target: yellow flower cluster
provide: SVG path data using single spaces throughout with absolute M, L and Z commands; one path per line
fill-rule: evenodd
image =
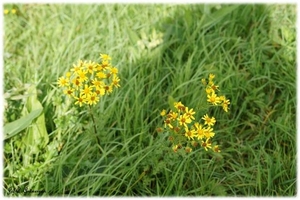
M 206 151 L 209 149 L 213 150 L 215 152 L 221 152 L 218 145 L 214 145 L 211 141 L 215 134 L 213 131 L 213 126 L 215 125 L 216 121 L 215 117 L 210 117 L 207 113 L 202 117 L 203 123 L 197 122 L 194 116 L 196 112 L 192 109 L 190 109 L 184 105 L 180 102 L 174 102 L 174 109 L 168 112 L 164 110 L 160 113 L 164 120 L 164 128 L 158 128 L 159 133 L 166 129 L 170 133 L 169 140 L 173 145 L 172 149 L 175 153 L 184 146 L 185 151 L 188 153 L 192 151 L 192 147 L 196 147 L 200 144 Z M 224 96 L 217 96 L 216 90 L 217 91 L 219 90 L 219 86 L 215 84 L 213 80 L 216 76 L 214 74 L 210 74 L 207 83 L 206 79 L 202 79 L 202 83 L 206 86 L 207 101 L 213 105 L 222 105 L 225 112 L 228 112 L 228 106 L 230 103 L 228 99 Z
M 219 97 L 216 93 L 216 91 L 219 91 L 219 86 L 215 84 L 213 80 L 215 77 L 215 75 L 213 74 L 209 74 L 208 83 L 206 79 L 202 79 L 202 82 L 206 87 L 207 101 L 213 105 L 220 105 L 222 106 L 224 111 L 227 112 L 228 112 L 228 106 L 230 103 L 230 102 L 224 95 L 220 96 Z
M 17 10 L 15 9 L 11 9 L 11 11 L 7 9 L 4 9 L 4 13 L 5 15 L 9 14 L 10 11 L 12 14 L 16 14 L 17 12 Z
M 220 152 L 218 145 L 212 145 L 211 140 L 214 136 L 213 127 L 217 120 L 213 117 L 209 117 L 206 113 L 202 118 L 204 123 L 195 122 L 195 112 L 192 107 L 191 110 L 180 102 L 174 102 L 175 111 L 171 110 L 167 113 L 165 109 L 161 112 L 161 116 L 163 116 L 164 120 L 164 128 L 168 130 L 170 134 L 169 139 L 173 145 L 173 151 L 176 152 L 182 148 L 183 144 L 186 144 L 185 150 L 188 153 L 192 151 L 192 147 L 197 147 L 199 143 L 206 150 L 211 149 L 216 152 Z
M 98 63 L 90 61 L 86 61 L 78 60 L 77 64 L 73 64 L 73 68 L 63 76 L 59 78 L 58 83 L 59 87 L 65 88 L 64 93 L 70 97 L 76 99 L 75 104 L 81 106 L 85 104 L 91 105 L 96 104 L 99 100 L 101 96 L 112 93 L 113 89 L 120 87 L 119 83 L 120 79 L 117 75 L 119 70 L 111 65 L 111 57 L 106 54 L 100 54 L 101 62 L 102 63 Z

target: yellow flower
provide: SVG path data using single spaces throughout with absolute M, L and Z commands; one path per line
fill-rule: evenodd
M 77 101 L 76 100 L 75 105 L 79 104 L 80 108 L 84 102 L 85 104 L 86 98 L 85 100 L 84 96 L 76 97 L 75 95 L 74 97 Z
M 220 101 L 219 97 L 217 97 L 217 96 L 213 91 L 210 96 L 208 93 L 207 98 L 208 98 L 207 101 L 214 105 L 216 105 L 221 102 Z
M 172 120 L 176 120 L 178 116 L 178 113 L 171 111 L 170 111 L 168 115 L 168 119 L 169 118 Z
M 111 57 L 109 55 L 105 54 L 100 54 L 101 59 L 105 61 L 111 60 Z
M 88 80 L 87 75 L 86 77 L 87 71 L 83 70 L 78 70 L 77 72 L 79 79 L 80 82 L 84 82 L 84 81 Z
M 106 74 L 103 72 L 99 72 L 95 75 L 100 79 L 103 79 L 107 78 Z
M 185 135 L 189 140 L 194 138 L 195 136 L 196 131 L 193 129 L 189 130 L 188 127 L 185 127 Z
M 78 90 L 80 86 L 81 87 L 82 86 L 82 82 L 80 82 L 80 78 L 78 77 L 77 77 L 72 80 L 73 86 L 74 86 L 76 90 Z
M 113 89 L 112 85 L 105 85 L 104 88 L 107 93 L 112 93 Z
M 184 111 L 185 110 L 185 106 L 180 102 L 176 102 L 175 101 L 174 106 L 178 111 Z
M 106 95 L 105 94 L 105 89 L 103 88 L 99 88 L 95 90 L 95 93 L 100 96 Z
M 195 110 L 194 112 L 192 107 L 189 111 L 188 107 L 186 107 L 185 112 L 185 113 L 187 116 L 189 118 L 193 120 L 196 119 L 192 116 L 195 114 Z
M 200 139 L 204 138 L 205 134 L 204 133 L 204 128 L 203 130 L 202 125 L 197 122 L 194 124 L 194 125 L 196 129 L 196 133 L 195 138 L 196 136 L 198 140 L 202 140 Z
M 16 14 L 17 10 L 16 9 L 12 9 L 11 12 L 12 14 Z
M 202 118 L 205 122 L 204 124 L 206 125 L 207 124 L 209 126 L 214 126 L 214 125 L 216 121 L 214 117 L 210 118 L 206 113 Z
M 179 147 L 177 146 L 179 145 L 174 145 L 172 148 L 175 153 L 176 153 Z
M 209 74 L 209 81 L 212 81 L 215 77 L 215 75 L 213 74 Z
M 85 64 L 86 68 L 88 73 L 93 74 L 93 72 L 97 70 L 96 67 L 96 63 L 95 63 L 91 61 L 89 61 L 89 62 Z
M 161 116 L 165 116 L 166 115 L 166 111 L 167 110 L 163 109 L 160 114 Z
M 87 85 L 86 83 L 85 86 L 83 90 L 82 89 L 80 94 L 86 97 L 90 95 L 91 95 L 92 91 L 92 87 Z
M 204 134 L 206 138 L 210 138 L 214 137 L 215 133 L 211 131 L 213 131 L 213 129 L 209 127 L 204 129 Z
M 111 71 L 112 74 L 117 74 L 118 73 L 118 69 L 114 67 L 112 67 L 110 71 Z
M 69 79 L 63 78 L 65 77 L 60 77 L 58 81 L 59 88 L 60 87 L 68 86 L 69 84 Z
M 82 69 L 84 62 L 82 60 L 78 60 L 78 61 L 77 65 L 73 64 L 73 68 L 70 70 L 75 72 L 73 73 L 76 73 L 80 70 Z
M 218 153 L 221 152 L 218 145 L 216 145 L 213 147 L 213 151 Z
M 228 100 L 224 100 L 222 104 L 223 110 L 226 112 L 228 112 L 228 106 L 230 103 L 230 101 Z
M 104 84 L 103 81 L 100 81 L 95 78 L 92 80 L 93 87 L 97 88 L 101 88 Z
M 96 104 L 99 100 L 99 98 L 96 93 L 89 93 L 91 94 L 87 96 L 86 100 L 89 105 L 91 105 Z
M 68 95 L 68 96 L 72 96 L 74 92 L 74 89 L 70 87 L 67 87 L 69 88 L 65 90 L 64 93 Z
M 5 9 L 4 12 L 5 15 L 9 13 L 9 10 L 7 9 Z
M 116 76 L 114 76 L 112 80 L 112 85 L 116 87 L 116 88 L 120 87 L 119 83 L 120 79 Z
M 207 138 L 205 142 L 203 140 L 201 145 L 207 152 L 208 148 L 211 148 L 211 141 L 210 143 L 209 138 Z
M 185 114 L 181 115 L 180 115 L 178 119 L 180 125 L 183 126 L 187 127 L 187 124 L 191 123 L 193 121 Z
M 185 152 L 188 153 L 192 152 L 192 148 L 188 147 L 185 147 Z
M 165 127 L 164 125 L 165 129 L 166 127 L 167 126 L 171 129 L 173 129 L 173 125 L 171 124 L 171 120 L 167 118 L 168 119 L 164 120 Z

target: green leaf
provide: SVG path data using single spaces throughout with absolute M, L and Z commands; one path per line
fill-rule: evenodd
M 170 107 L 171 110 L 175 112 L 176 110 L 175 106 L 174 108 L 174 103 L 176 102 L 174 98 L 173 97 L 169 95 L 168 98 L 168 103 Z
M 42 113 L 43 109 L 39 108 L 41 109 L 38 109 L 34 110 L 27 115 L 19 119 L 9 123 L 4 126 L 4 131 L 5 137 L 4 135 L 4 140 L 8 139 L 16 135 L 26 128 L 31 125 L 32 121 L 36 118 Z
M 24 165 L 26 165 L 30 163 L 32 158 L 31 154 L 37 154 L 39 153 L 41 149 L 45 148 L 49 141 L 49 137 L 46 129 L 45 118 L 44 114 L 42 113 L 36 120 L 32 122 L 31 126 L 28 127 L 27 130 L 26 134 L 23 136 L 22 141 L 26 148 L 25 152 L 23 156 L 23 161 Z M 39 101 L 37 97 L 37 92 L 36 88 L 34 85 L 30 86 L 28 90 L 28 94 L 32 94 L 28 98 L 23 108 L 22 113 L 24 115 L 26 115 L 31 112 L 38 109 L 43 109 L 42 105 Z

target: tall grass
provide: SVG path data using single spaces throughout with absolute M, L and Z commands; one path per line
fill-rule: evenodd
M 296 190 L 296 48 L 295 5 L 206 5 L 202 4 L 188 5 L 151 4 L 147 5 L 120 4 L 4 4 L 5 9 L 16 9 L 17 13 L 4 15 L 4 94 L 5 100 L 4 125 L 22 117 L 21 112 L 28 97 L 27 88 L 34 83 L 38 91 L 36 96 L 43 106 L 43 111 L 50 143 L 32 158 L 32 166 L 23 166 L 20 150 L 26 130 L 4 141 L 4 196 L 218 196 L 296 196 Z M 57 79 L 65 73 L 78 59 L 97 60 L 100 53 L 106 53 L 112 56 L 114 64 L 119 70 L 121 88 L 101 99 L 94 112 L 104 154 L 99 155 L 90 119 L 85 108 L 77 108 L 66 98 L 56 84 Z M 188 154 L 177 154 L 173 152 L 164 133 L 157 133 L 156 128 L 164 125 L 160 116 L 161 109 L 168 108 L 168 96 L 200 111 L 196 113 L 198 118 L 203 116 L 203 107 L 217 119 L 215 140 L 221 145 L 221 154 L 214 154 L 200 149 Z M 229 112 L 225 113 L 218 109 L 206 109 L 206 98 L 200 81 L 210 73 L 214 73 L 221 90 L 231 102 Z M 24 187 L 35 192 L 12 192 Z

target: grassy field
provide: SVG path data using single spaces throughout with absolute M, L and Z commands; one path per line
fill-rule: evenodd
M 296 196 L 296 5 L 273 4 L 259 5 L 224 5 L 132 4 L 4 4 L 4 69 L 4 95 L 3 192 L 5 196 L 194 196 Z M 79 59 L 100 62 L 99 53 L 110 55 L 120 78 L 120 86 L 109 95 L 105 95 L 91 110 L 86 106 L 78 107 L 57 84 L 58 79 L 69 71 Z M 170 109 L 172 98 L 197 111 L 195 116 L 198 120 L 206 113 L 216 118 L 214 142 L 220 145 L 221 152 L 217 153 L 198 148 L 189 153 L 182 151 L 174 152 L 166 131 L 158 132 L 157 128 L 165 126 L 160 112 L 164 109 Z M 201 80 L 208 77 L 211 73 L 215 74 L 215 81 L 224 95 L 230 100 L 229 111 L 225 113 L 221 107 L 207 106 L 205 90 Z M 100 146 L 97 142 L 94 131 L 95 126 Z M 90 110 L 95 118 L 95 124 L 91 119 Z

